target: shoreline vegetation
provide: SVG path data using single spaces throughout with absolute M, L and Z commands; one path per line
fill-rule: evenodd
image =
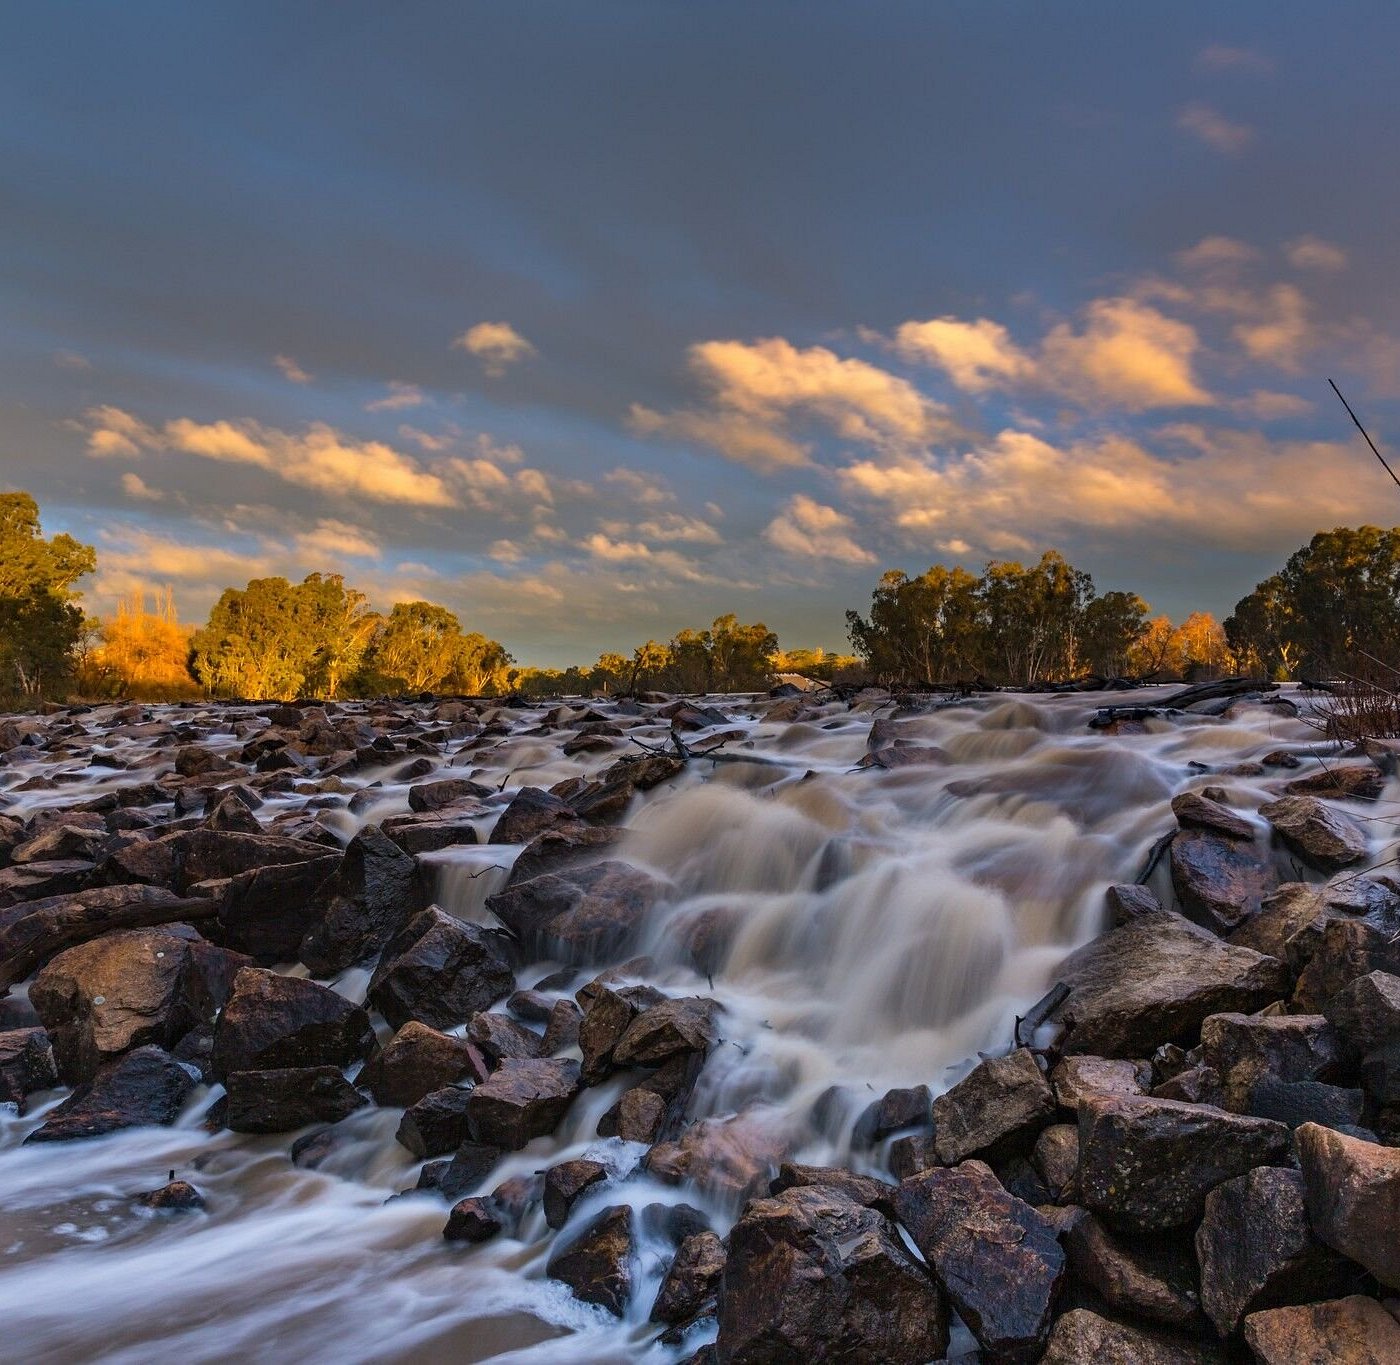
M 835 686 L 981 691 L 1004 687 L 1046 690 L 1216 679 L 1232 675 L 1275 681 L 1341 680 L 1343 723 L 1397 729 L 1394 644 L 1400 633 L 1400 528 L 1338 528 L 1320 532 L 1239 602 L 1223 624 L 1201 611 L 1176 624 L 1129 590 L 1098 591 L 1091 577 L 1050 549 L 1033 565 L 993 559 L 981 575 L 937 563 L 918 576 L 888 569 L 874 587 L 867 613 L 844 612 L 852 653 L 784 648 L 763 622 L 741 623 L 733 613 L 624 653 L 602 652 L 595 663 L 560 669 L 520 666 L 503 643 L 467 629 L 447 607 L 424 601 L 399 602 L 382 614 L 340 574 L 312 572 L 300 584 L 272 576 L 225 589 L 201 627 L 181 623 L 171 587 L 132 594 L 106 620 L 84 613 L 78 583 L 97 569 L 97 552 L 65 534 L 43 536 L 37 503 L 27 492 L 0 493 L 0 709 L 22 710 L 55 700 L 350 699 L 431 694 L 478 697 L 635 696 L 643 692 L 722 693 L 762 691 L 785 678 Z

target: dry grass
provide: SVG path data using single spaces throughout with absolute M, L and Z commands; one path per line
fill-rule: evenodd
M 1368 680 L 1352 679 L 1342 684 L 1316 710 L 1314 722 L 1329 741 L 1356 742 L 1369 739 L 1400 738 L 1400 690 Z

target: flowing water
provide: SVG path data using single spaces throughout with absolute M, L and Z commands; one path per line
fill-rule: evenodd
M 764 719 L 770 703 L 713 699 L 734 717 L 723 763 L 696 759 L 680 777 L 636 799 L 618 856 L 666 877 L 674 887 L 627 953 L 651 956 L 644 978 L 674 994 L 708 994 L 723 1003 L 722 1036 L 691 1101 L 690 1118 L 735 1116 L 735 1136 L 781 1146 L 796 1159 L 879 1173 L 884 1152 L 851 1145 L 858 1111 L 893 1085 L 953 1085 L 985 1050 L 1005 1049 L 1017 1017 L 1046 990 L 1064 953 L 1100 930 L 1105 885 L 1137 878 L 1156 839 L 1173 826 L 1168 803 L 1174 792 L 1214 783 L 1249 810 L 1270 794 L 1279 774 L 1229 770 L 1280 747 L 1310 752 L 1318 738 L 1286 705 L 1237 704 L 1226 714 L 1149 719 L 1138 733 L 1106 734 L 1087 728 L 1095 708 L 1119 697 L 990 697 L 936 708 L 895 721 L 901 766 L 863 766 L 874 716 L 891 714 L 890 704 L 829 705 L 798 722 Z M 219 1092 L 201 1088 L 178 1126 L 26 1148 L 18 1144 L 62 1095 L 39 1096 L 23 1119 L 0 1107 L 0 1358 L 31 1361 L 671 1361 L 690 1353 L 705 1335 L 665 1348 L 647 1321 L 667 1246 L 644 1228 L 627 1319 L 584 1306 L 543 1273 L 553 1239 L 536 1209 L 518 1234 L 472 1249 L 443 1243 L 446 1204 L 433 1194 L 388 1198 L 414 1184 L 420 1166 L 393 1139 L 401 1111 L 366 1109 L 340 1124 L 332 1153 L 313 1171 L 290 1163 L 291 1136 L 207 1134 L 200 1119 Z M 483 1187 L 581 1155 L 603 1160 L 623 1179 L 575 1208 L 575 1228 L 606 1204 L 699 1203 L 722 1233 L 736 1212 L 733 1189 L 718 1177 L 699 1188 L 663 1186 L 638 1167 L 646 1148 L 593 1134 L 623 1080 L 584 1091 L 557 1132 L 508 1157 Z M 618 754 L 564 757 L 541 709 L 503 712 L 512 733 L 433 774 L 541 787 L 607 766 Z M 462 918 L 489 921 L 483 902 L 502 883 L 515 848 L 464 846 L 433 855 L 439 905 Z M 38 767 L 0 770 L 10 788 L 34 772 L 63 773 L 60 789 L 8 795 L 12 814 L 81 799 L 126 779 L 75 751 Z M 345 839 L 362 823 L 406 810 L 406 786 L 363 772 L 348 783 L 384 782 L 353 814 L 340 796 L 320 816 Z M 137 1216 L 130 1195 L 163 1183 L 172 1167 L 206 1194 L 206 1214 Z M 702 914 L 732 934 L 709 974 L 688 967 L 682 945 Z M 362 1001 L 368 973 L 358 968 L 332 984 Z M 224 716 L 211 707 L 215 746 L 238 747 Z M 670 732 L 660 721 L 632 732 L 659 744 Z M 526 986 L 558 965 L 543 961 L 518 973 Z

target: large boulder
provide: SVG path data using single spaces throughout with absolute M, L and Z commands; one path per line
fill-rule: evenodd
M 895 1196 L 898 1217 L 983 1350 L 997 1360 L 1038 1361 L 1045 1346 L 1058 1297 L 1065 1279 L 1065 1256 L 1052 1225 L 1036 1210 L 1007 1192 L 987 1165 L 972 1159 L 952 1169 L 931 1169 L 902 1181 Z
M 561 799 L 539 788 L 527 787 L 518 790 L 496 822 L 487 841 L 494 845 L 527 844 L 545 830 L 580 824 L 580 818 L 574 810 Z
M 545 1270 L 549 1277 L 567 1283 L 575 1295 L 585 1302 L 600 1306 L 619 1316 L 625 1312 L 633 1288 L 635 1249 L 634 1213 L 630 1205 L 622 1204 L 602 1210 L 578 1235 L 552 1250 Z
M 719 1288 L 717 1358 L 729 1365 L 760 1365 L 781 1361 L 864 1360 L 914 1365 L 942 1356 L 948 1344 L 948 1316 L 943 1298 L 923 1267 L 909 1253 L 886 1215 L 854 1202 L 829 1185 L 794 1187 L 772 1198 L 751 1201 L 731 1231 Z
M 1324 1243 L 1366 1268 L 1384 1285 L 1400 1290 L 1400 1149 L 1361 1140 L 1315 1124 L 1305 1124 L 1296 1131 L 1297 1153 L 1304 1180 L 1305 1202 L 1314 1232 Z
M 609 827 L 598 827 L 580 824 L 570 824 L 547 829 L 535 836 L 516 858 L 511 867 L 504 889 L 509 890 L 518 884 L 546 873 L 556 873 L 596 856 L 617 844 L 622 838 L 624 831 Z
M 1197 1266 L 1188 1246 L 1175 1237 L 1151 1237 L 1117 1238 L 1091 1214 L 1080 1210 L 1062 1236 L 1075 1282 L 1094 1289 L 1108 1307 L 1131 1318 L 1144 1318 L 1178 1330 L 1197 1331 L 1202 1327 Z
M 490 1006 L 515 987 L 515 977 L 495 935 L 477 925 L 458 920 L 433 905 L 416 916 L 388 942 L 368 986 L 368 999 L 396 1029 L 414 1019 L 435 1028 L 451 1028 Z
M 1260 1311 L 1246 1319 L 1244 1335 L 1258 1365 L 1393 1365 L 1400 1357 L 1400 1323 L 1372 1298 L 1355 1295 L 1325 1302 Z
M 683 1238 L 661 1283 L 650 1314 L 650 1320 L 674 1326 L 686 1324 L 717 1313 L 717 1301 L 727 1255 L 725 1245 L 715 1233 L 709 1230 L 701 1230 Z
M 1161 1044 L 1171 1042 L 1193 1043 L 1202 1021 L 1210 1015 L 1234 1010 L 1250 1013 L 1287 994 L 1288 979 L 1285 964 L 1245 948 L 1232 946 L 1177 915 L 1165 912 L 1135 919 L 1105 933 L 1070 955 L 1059 967 L 1058 977 L 1071 991 L 1052 1016 L 1067 1027 L 1061 1046 L 1066 1053 L 1090 1053 L 1115 1059 L 1148 1056 Z
M 357 1080 L 380 1105 L 408 1107 L 431 1092 L 465 1078 L 481 1080 L 489 1073 L 484 1059 L 471 1041 L 444 1033 L 411 1019 L 366 1063 Z
M 1379 971 L 1374 971 L 1356 978 L 1323 1005 L 1322 1012 L 1336 1030 L 1347 1053 L 1353 1056 L 1364 1056 L 1387 1043 L 1400 1039 L 1400 975 Z
M 222 1078 L 234 1072 L 320 1066 L 344 1067 L 365 1058 L 374 1043 L 374 1031 L 364 1010 L 327 988 L 309 980 L 281 976 L 267 969 L 247 967 L 234 978 L 233 990 L 215 1026 L 212 1062 L 213 1075 Z
M 1290 959 L 1302 964 L 1290 1005 L 1299 1012 L 1316 1013 L 1357 978 L 1378 971 L 1400 976 L 1400 898 L 1392 892 L 1377 899 L 1359 915 L 1334 905 L 1289 940 Z
M 1212 1345 L 1175 1335 L 1117 1322 L 1084 1308 L 1074 1308 L 1057 1320 L 1041 1365 L 1218 1365 L 1224 1365 L 1225 1355 Z
M 1264 804 L 1259 810 L 1289 849 L 1313 866 L 1328 873 L 1362 861 L 1368 854 L 1368 841 L 1365 831 L 1353 820 L 1314 797 L 1295 795 Z
M 1221 1107 L 1237 1112 L 1248 1112 L 1253 1091 L 1260 1081 L 1290 1083 L 1315 1081 L 1339 1060 L 1337 1035 L 1322 1015 L 1249 1016 L 1236 1013 L 1224 1013 L 1208 1017 L 1201 1026 L 1201 1063 L 1214 1069 L 1221 1083 Z
M 238 1072 L 231 1073 L 226 1080 L 227 1097 L 226 1124 L 232 1131 L 250 1133 L 277 1133 L 290 1131 L 314 1123 L 331 1124 L 339 1121 L 369 1102 L 345 1077 L 338 1067 L 317 1066 Z
M 1277 876 L 1267 852 L 1233 837 L 1210 830 L 1190 828 L 1180 831 L 1172 841 L 1170 856 L 1172 883 L 1186 916 L 1216 933 L 1228 933 L 1258 912 L 1265 897 L 1277 886 Z
M 146 842 L 130 844 L 112 854 L 103 867 L 109 881 L 135 881 L 167 886 L 181 893 L 200 882 L 229 878 L 256 868 L 316 860 L 325 856 L 326 847 L 314 842 L 268 834 L 258 834 L 203 828 L 179 830 Z
M 613 1062 L 619 1066 L 657 1066 L 678 1055 L 693 1052 L 705 1054 L 714 1046 L 718 1036 L 715 1021 L 721 1008 L 715 1000 L 701 997 L 687 997 L 661 1001 L 643 1010 L 625 1029 L 613 1050 Z
M 325 910 L 317 896 L 323 885 L 341 868 L 341 855 L 323 850 L 323 856 L 292 863 L 255 868 L 228 878 L 218 902 L 218 918 L 223 941 L 232 948 L 250 954 L 261 966 L 296 960 L 303 939 Z
M 937 1157 L 943 1165 L 953 1166 L 967 1158 L 1021 1139 L 1029 1139 L 1055 1115 L 1056 1103 L 1050 1086 L 1029 1049 L 1020 1048 L 1003 1057 L 987 1058 L 949 1091 L 933 1100 L 932 1111 Z
M 579 1062 L 567 1059 L 506 1059 L 490 1077 L 472 1090 L 468 1110 L 471 1135 L 475 1141 L 514 1150 L 521 1148 L 532 1139 L 554 1131 L 581 1088 Z
M 134 1049 L 99 1069 L 92 1080 L 78 1087 L 72 1094 L 47 1114 L 45 1122 L 25 1139 L 26 1144 L 95 1137 L 128 1127 L 173 1124 L 196 1084 L 190 1071 L 157 1047 L 150 1045 Z
M 581 990 L 580 995 L 585 1011 L 579 1025 L 578 1042 L 582 1055 L 584 1083 L 595 1084 L 613 1071 L 615 1049 L 632 1024 L 641 1013 L 663 1002 L 665 998 L 654 987 L 638 984 L 614 988 L 600 984 L 586 995 Z
M 1148 1097 L 1089 1097 L 1079 1109 L 1080 1155 L 1078 1190 L 1080 1201 L 1119 1231 L 1141 1233 L 1190 1225 L 1200 1217 L 1207 1194 L 1216 1186 L 1261 1165 L 1276 1165 L 1287 1159 L 1290 1149 L 1288 1128 L 1276 1122 L 1228 1113 L 1211 1107 Z

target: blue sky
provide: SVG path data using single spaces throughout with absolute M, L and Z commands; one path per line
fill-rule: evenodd
M 863 604 L 883 568 L 1032 557 L 1053 545 L 1107 588 L 1131 588 L 1176 618 L 1199 606 L 1221 614 L 1320 526 L 1394 521 L 1394 493 L 1325 387 L 1335 377 L 1382 440 L 1400 415 L 1400 276 L 1394 243 L 1400 10 L 1381 4 L 870 3 L 143 4 L 12 7 L 0 60 L 0 483 L 33 491 L 47 520 L 98 545 L 101 569 L 87 596 L 97 610 L 141 585 L 172 584 L 185 619 L 200 620 L 221 587 L 267 573 L 343 572 L 383 605 L 414 595 L 445 603 L 531 664 L 581 661 L 730 612 L 774 626 L 786 645 L 843 646 L 843 610 Z

